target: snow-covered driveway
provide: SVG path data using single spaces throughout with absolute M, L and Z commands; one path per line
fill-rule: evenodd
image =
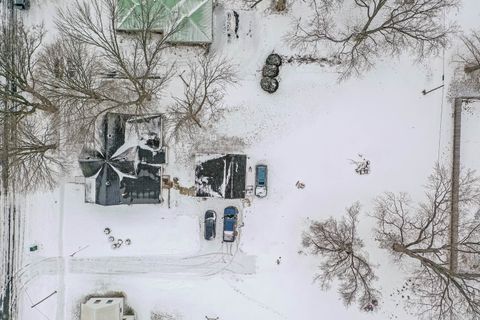
M 68 261 L 68 265 L 67 272 L 72 273 L 107 274 L 134 274 L 138 273 L 163 274 L 174 274 L 179 276 L 192 275 L 206 276 L 224 272 L 222 271 L 243 274 L 251 274 L 255 272 L 255 260 L 253 256 L 249 256 L 242 253 L 235 253 L 233 256 L 225 252 L 213 253 L 182 258 L 178 257 L 153 256 L 143 257 L 112 257 L 76 258 Z
M 154 274 L 158 275 L 167 274 L 176 274 L 180 276 L 190 275 L 207 276 L 225 272 L 240 274 L 253 274 L 255 271 L 255 258 L 238 251 L 231 245 L 225 245 L 223 252 L 216 252 L 192 256 L 182 257 L 160 256 L 130 257 L 132 256 L 114 257 L 65 258 L 60 257 L 53 257 L 37 259 L 24 267 L 26 271 L 19 276 L 25 275 L 24 283 L 27 278 L 32 279 L 41 275 L 51 275 L 60 274 L 63 272 L 75 274 Z M 233 254 L 228 253 L 232 250 Z

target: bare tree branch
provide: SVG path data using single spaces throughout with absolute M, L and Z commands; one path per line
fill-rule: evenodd
M 351 207 L 347 208 L 347 215 L 340 220 L 330 218 L 325 221 L 313 221 L 308 231 L 303 234 L 303 245 L 312 255 L 321 255 L 322 261 L 320 268 L 320 272 L 316 278 L 320 282 L 322 289 L 328 289 L 335 279 L 339 281 L 339 292 L 343 300 L 347 306 L 355 302 L 364 310 L 371 311 L 378 304 L 379 292 L 374 288 L 373 283 L 376 279 L 373 269 L 367 257 L 366 253 L 363 249 L 364 245 L 362 240 L 358 237 L 356 226 L 358 222 L 358 216 L 360 209 L 359 203 L 355 203 Z
M 461 37 L 464 44 L 464 51 L 458 55 L 460 62 L 464 64 L 464 69 L 465 73 L 471 73 L 480 69 L 480 35 L 479 31 L 472 31 L 470 35 Z
M 404 52 L 413 52 L 419 60 L 426 56 L 436 53 L 446 45 L 448 35 L 455 30 L 455 26 L 444 26 L 442 19 L 444 11 L 458 6 L 458 0 L 447 1 L 443 0 L 341 0 L 337 1 L 325 0 L 309 0 L 313 13 L 308 19 L 299 19 L 295 22 L 294 29 L 286 38 L 292 46 L 306 51 L 311 50 L 316 51 L 320 45 L 329 45 L 332 55 L 338 58 L 343 62 L 339 67 L 340 79 L 344 79 L 354 75 L 360 75 L 374 66 L 375 61 L 383 57 L 395 57 Z
M 0 36 L 0 46 L 2 53 L 2 59 L 0 59 L 0 78 L 9 79 L 10 87 L 6 86 L 0 86 L 0 99 L 16 104 L 15 110 L 9 110 L 10 113 L 21 114 L 31 114 L 37 110 L 53 113 L 59 110 L 52 101 L 39 90 L 36 72 L 40 50 L 45 32 L 42 25 L 29 28 L 25 27 L 22 22 L 19 22 L 11 28 L 3 27 Z
M 426 319 L 473 319 L 480 316 L 480 270 L 478 266 L 480 255 L 480 223 L 467 215 L 472 205 L 478 206 L 480 202 L 480 181 L 472 170 L 464 171 L 459 182 L 460 190 L 459 206 L 463 212 L 459 230 L 459 241 L 455 248 L 459 253 L 459 260 L 463 262 L 457 271 L 449 269 L 450 250 L 454 249 L 450 241 L 449 227 L 452 189 L 451 174 L 444 168 L 437 165 L 426 186 L 425 200 L 414 207 L 408 195 L 387 193 L 377 198 L 374 216 L 377 220 L 376 239 L 382 248 L 387 249 L 398 261 L 408 263 L 415 268 L 409 276 L 411 298 L 406 302 L 417 307 L 419 316 Z
M 188 64 L 187 75 L 180 75 L 184 88 L 182 97 L 174 97 L 175 103 L 169 107 L 167 114 L 167 125 L 170 138 L 177 139 L 194 136 L 203 125 L 217 118 L 222 107 L 221 103 L 227 87 L 237 82 L 236 68 L 232 65 L 224 58 L 219 58 L 214 55 L 208 55 Z
M 24 192 L 37 190 L 39 188 L 44 188 L 53 189 L 59 177 L 66 169 L 66 161 L 60 153 L 58 143 L 58 133 L 53 126 L 54 121 L 43 121 L 46 119 L 40 119 L 36 116 L 30 116 L 20 120 L 15 129 L 15 144 L 10 148 L 8 156 L 11 178 L 15 183 L 17 190 Z
M 183 25 L 176 22 L 177 16 L 168 17 L 173 21 L 160 33 L 157 25 L 158 19 L 166 19 L 167 11 L 155 1 L 141 1 L 128 17 L 132 20 L 132 32 L 122 34 L 117 28 L 118 22 L 124 15 L 125 8 L 118 7 L 116 0 L 95 1 L 91 0 L 82 1 L 76 0 L 71 7 L 60 11 L 56 23 L 62 37 L 46 49 L 42 62 L 45 80 L 45 89 L 56 102 L 64 107 L 63 117 L 68 127 L 76 126 L 91 132 L 98 118 L 107 112 L 119 112 L 142 115 L 155 111 L 153 100 L 159 97 L 174 74 L 176 64 L 164 58 L 164 51 L 170 47 L 169 40 Z
M 55 41 L 47 45 L 43 44 L 44 32 L 42 26 L 28 28 L 20 23 L 13 27 L 3 27 L 0 36 L 0 79 L 9 79 L 0 85 L 0 98 L 10 107 L 0 110 L 1 120 L 12 130 L 11 139 L 2 139 L 2 146 L 9 150 L 2 155 L 2 165 L 12 165 L 9 176 L 26 190 L 40 185 L 53 186 L 53 180 L 61 170 L 62 159 L 57 149 L 63 141 L 62 148 L 70 147 L 74 150 L 92 136 L 98 119 L 107 112 L 120 112 L 141 115 L 155 111 L 154 101 L 162 92 L 175 72 L 175 64 L 164 58 L 164 51 L 171 46 L 168 41 L 182 26 L 175 14 L 167 16 L 166 8 L 153 1 L 141 1 L 130 16 L 133 30 L 129 33 L 122 33 L 117 30 L 118 21 L 125 13 L 126 8 L 120 8 L 115 0 L 96 1 L 92 0 L 76 0 L 66 9 L 60 10 L 56 21 L 59 35 Z M 171 19 L 163 30 L 159 31 L 157 23 L 159 19 Z

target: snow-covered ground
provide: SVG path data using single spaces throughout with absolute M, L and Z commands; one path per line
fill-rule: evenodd
M 251 205 L 222 199 L 192 199 L 172 191 L 171 209 L 164 204 L 105 207 L 83 203 L 83 185 L 66 182 L 55 192 L 30 197 L 24 207 L 26 218 L 25 248 L 32 244 L 39 244 L 38 252 L 26 252 L 25 265 L 16 280 L 22 288 L 20 319 L 74 319 L 80 303 L 86 295 L 111 291 L 123 291 L 140 319 L 149 319 L 150 312 L 155 310 L 180 314 L 184 320 L 203 319 L 207 316 L 223 320 L 258 319 L 272 320 L 283 319 L 301 320 L 328 319 L 416 319 L 404 312 L 401 303 L 391 296 L 402 282 L 400 269 L 376 245 L 371 237 L 372 219 L 368 216 L 374 197 L 385 191 L 409 191 L 415 200 L 423 196 L 422 186 L 437 160 L 448 165 L 451 160 L 452 107 L 439 90 L 425 96 L 420 91 L 441 85 L 443 60 L 435 57 L 420 65 L 414 65 L 408 56 L 392 61 L 387 57 L 363 78 L 337 83 L 337 74 L 328 66 L 286 64 L 281 67 L 279 92 L 271 95 L 261 91 L 259 85 L 261 68 L 267 55 L 273 51 L 286 55 L 293 54 L 282 39 L 291 21 L 290 15 L 270 14 L 264 5 L 253 11 L 240 10 L 240 38 L 228 42 L 223 32 L 222 6 L 215 8 L 215 41 L 211 50 L 230 57 L 240 67 L 240 83 L 227 91 L 225 117 L 210 128 L 204 139 L 187 151 L 170 148 L 168 174 L 180 177 L 181 185 L 190 186 L 194 184 L 194 154 L 198 152 L 222 153 L 241 152 L 249 156 L 249 167 L 261 162 L 268 165 L 268 196 L 264 199 L 254 199 Z M 344 208 L 356 201 L 361 201 L 360 233 L 365 239 L 371 261 L 378 266 L 379 285 L 384 295 L 380 311 L 372 314 L 360 313 L 356 307 L 345 308 L 334 289 L 324 293 L 313 280 L 318 264 L 317 258 L 300 254 L 301 234 L 310 220 L 343 215 Z M 217 237 L 212 243 L 203 240 L 203 213 L 210 208 L 220 214 L 230 204 L 241 209 L 240 235 L 233 245 L 221 244 L 222 221 L 217 220 Z M 478 122 L 480 107 L 470 115 L 465 114 L 462 156 L 466 167 L 478 168 Z M 465 1 L 457 17 L 467 30 L 480 16 L 480 7 L 475 0 Z M 112 250 L 103 232 L 109 226 L 115 236 L 132 240 L 132 246 Z M 371 174 L 359 176 L 350 160 L 358 160 L 360 154 L 371 162 Z M 449 64 L 453 49 L 446 54 L 446 81 L 452 75 L 453 65 Z M 35 308 L 29 307 L 54 291 L 58 292 Z M 291 13 L 302 14 L 301 5 L 294 5 Z M 294 184 L 299 180 L 305 183 L 305 189 L 297 189 Z M 35 9 L 36 2 L 31 3 L 36 17 L 41 16 Z M 187 152 L 183 159 L 174 157 L 182 152 Z M 248 173 L 249 185 L 255 173 Z M 43 7 L 45 15 L 52 8 Z
M 460 154 L 462 166 L 468 168 L 480 171 L 480 161 L 478 155 L 478 150 L 480 150 L 480 129 L 479 125 L 480 117 L 480 103 L 476 102 L 472 102 L 468 103 L 464 103 L 462 110 L 461 144 L 461 154 Z

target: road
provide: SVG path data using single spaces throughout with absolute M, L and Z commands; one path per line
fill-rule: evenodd
M 12 277 L 20 263 L 20 254 L 22 234 L 21 228 L 22 224 L 20 212 L 16 207 L 14 181 L 10 178 L 8 153 L 12 138 L 15 133 L 11 125 L 12 121 L 9 113 L 15 106 L 7 101 L 2 101 L 1 103 L 4 114 L 2 118 L 1 151 L 4 156 L 1 168 L 1 197 L 0 199 L 2 211 L 0 215 L 0 247 L 1 253 L 0 276 L 0 318 L 3 320 L 13 320 L 17 318 L 16 297 L 17 289 Z M 8 0 L 1 3 L 1 26 L 2 38 L 0 58 L 4 63 L 8 65 L 13 69 L 15 65 L 15 56 L 16 18 L 16 11 L 11 4 L 14 0 Z M 7 77 L 1 79 L 1 84 L 7 88 L 13 88 L 11 80 Z

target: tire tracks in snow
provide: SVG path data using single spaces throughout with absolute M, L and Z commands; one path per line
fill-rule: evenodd
M 135 256 L 108 257 L 68 258 L 64 266 L 63 257 L 56 257 L 44 258 L 30 264 L 22 276 L 24 276 L 24 281 L 43 275 L 48 275 L 61 274 L 63 270 L 68 274 L 170 274 L 206 276 L 220 272 L 229 266 L 229 271 L 238 274 L 251 274 L 255 272 L 255 256 L 240 255 L 236 257 L 240 261 L 233 261 L 235 257 L 228 255 L 223 252 L 217 252 L 198 256 L 180 257 L 156 256 L 133 257 Z M 228 260 L 224 260 L 226 255 Z

